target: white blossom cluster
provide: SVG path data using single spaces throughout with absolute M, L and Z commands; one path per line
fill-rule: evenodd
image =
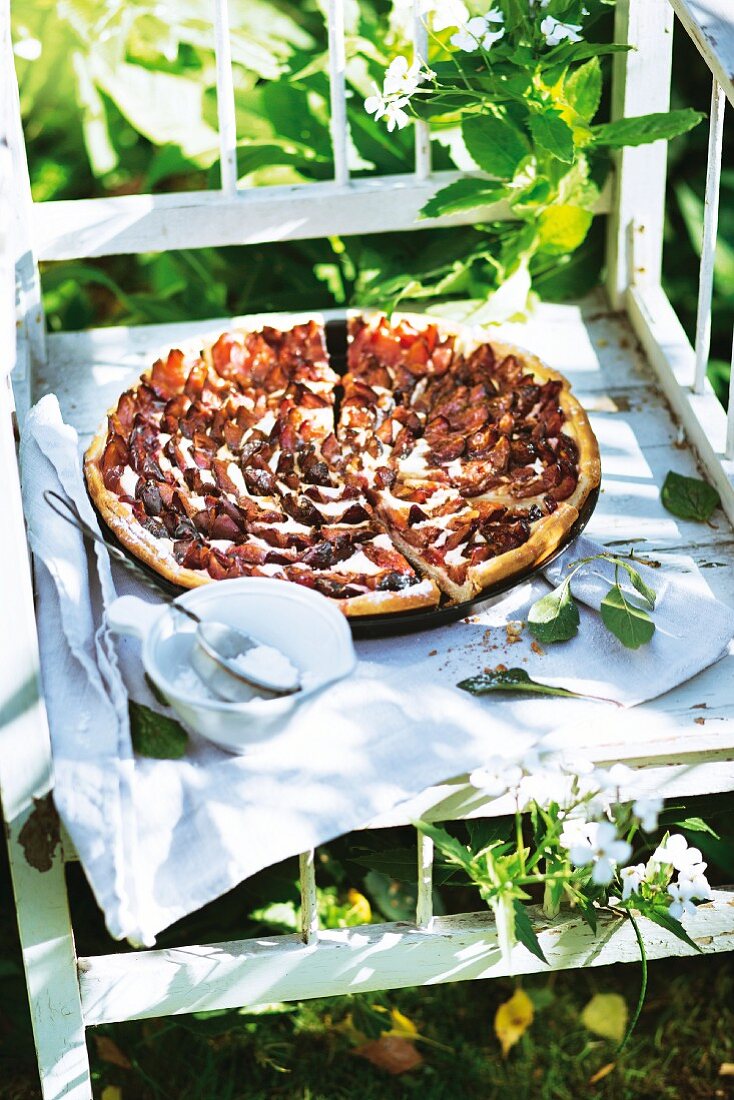
M 490 799 L 510 795 L 520 811 L 532 802 L 547 806 L 552 800 L 562 806 L 575 807 L 565 818 L 559 840 L 573 866 L 591 868 L 591 880 L 595 885 L 610 886 L 617 875 L 622 887 L 622 901 L 628 901 L 647 884 L 669 897 L 668 913 L 676 919 L 695 913 L 695 902 L 711 899 L 711 888 L 705 876 L 707 866 L 697 848 L 689 848 L 683 835 L 670 835 L 645 864 L 627 865 L 633 851 L 630 843 L 619 835 L 611 817 L 611 806 L 620 802 L 621 788 L 634 790 L 635 772 L 624 764 L 616 764 L 608 769 L 595 767 L 582 757 L 565 754 L 539 743 L 510 755 L 492 756 L 484 767 L 474 770 L 469 777 L 471 784 Z M 657 795 L 640 795 L 631 804 L 631 816 L 645 832 L 655 831 L 664 800 Z M 671 881 L 674 870 L 678 872 L 677 881 Z
M 481 50 L 486 53 L 505 36 L 505 17 L 500 8 L 493 6 L 484 15 L 472 15 L 464 0 L 422 0 L 419 10 L 422 17 L 434 33 L 456 28 L 448 40 L 453 47 L 466 53 L 473 53 Z M 386 70 L 382 90 L 376 84 L 374 94 L 366 98 L 364 105 L 366 111 L 377 119 L 385 119 L 388 131 L 402 128 L 410 122 L 410 116 L 405 109 L 421 83 L 433 78 L 435 74 L 415 60 L 410 64 L 405 56 L 396 56 Z M 573 43 L 581 40 L 581 24 L 566 23 L 548 14 L 540 22 L 540 30 L 548 46 L 554 46 L 566 41 Z M 394 0 L 391 21 L 393 33 L 406 33 L 412 17 L 412 0 Z M 547 8 L 551 0 L 529 0 L 530 8 L 536 7 L 541 11 Z
M 402 128 L 408 124 L 410 117 L 404 108 L 409 104 L 411 97 L 422 83 L 433 78 L 435 74 L 431 70 L 422 67 L 418 61 L 409 62 L 405 56 L 397 56 L 392 60 L 385 73 L 382 91 L 375 84 L 375 94 L 367 98 L 364 105 L 367 112 L 374 115 L 376 120 L 384 117 L 387 122 L 387 129 L 391 132 L 396 128 Z
M 705 876 L 707 863 L 703 862 L 700 850 L 696 848 L 689 848 L 686 840 L 681 834 L 673 834 L 651 855 L 649 864 L 669 866 L 678 871 L 678 882 L 668 884 L 668 891 L 672 899 L 668 913 L 678 920 L 685 914 L 691 915 L 695 913 L 693 899 L 708 900 L 712 897 L 710 886 Z
M 454 27 L 458 29 L 449 41 L 454 47 L 465 52 L 474 52 L 481 48 L 485 52 L 504 37 L 504 14 L 499 8 L 493 7 L 483 15 L 472 16 L 464 0 L 423 0 L 420 11 L 435 33 Z M 548 14 L 540 23 L 540 29 L 548 46 L 554 46 L 563 41 L 576 42 L 581 40 L 581 24 L 566 23 Z M 551 0 L 529 0 L 530 6 L 545 10 L 549 5 Z

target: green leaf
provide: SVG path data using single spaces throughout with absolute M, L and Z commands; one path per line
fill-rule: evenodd
M 624 118 L 592 128 L 595 145 L 613 148 L 621 148 L 627 146 L 636 146 L 660 140 L 669 140 L 687 132 L 697 125 L 706 116 L 702 113 L 689 108 L 674 111 Z
M 436 847 L 451 861 L 462 867 L 470 876 L 473 869 L 473 859 L 472 855 L 465 846 L 442 827 L 430 824 L 421 820 L 414 823 L 421 832 L 432 839 Z
M 129 699 L 130 728 L 133 748 L 139 755 L 157 759 L 178 759 L 184 756 L 189 736 L 177 721 L 169 717 L 158 714 L 144 705 Z
M 506 197 L 508 193 L 507 188 L 501 184 L 483 179 L 469 178 L 458 180 L 437 192 L 424 206 L 420 211 L 421 217 L 436 217 L 495 203 Z
M 569 578 L 561 583 L 554 591 L 536 601 L 531 608 L 528 617 L 528 623 L 531 634 L 541 642 L 552 643 L 569 640 L 577 634 L 580 618 L 578 609 L 572 597 Z
M 714 511 L 720 504 L 720 497 L 718 491 L 703 480 L 687 477 L 669 470 L 661 491 L 661 500 L 665 508 L 673 514 L 681 518 L 706 522 Z
M 597 910 L 592 903 L 580 897 L 576 902 L 576 908 L 584 921 L 595 935 L 597 928 Z
M 532 680 L 524 669 L 513 668 L 503 671 L 496 671 L 469 678 L 458 683 L 457 687 L 472 694 L 481 695 L 497 692 L 517 692 L 534 693 L 554 696 L 573 697 L 583 697 L 576 693 L 565 689 L 542 684 Z
M 472 849 L 476 853 L 482 851 L 494 844 L 511 840 L 515 825 L 514 818 L 508 817 L 499 817 L 497 818 L 486 818 L 470 819 L 466 821 L 466 825 Z M 415 863 L 415 852 L 412 857 Z
M 466 118 L 462 125 L 462 134 L 468 151 L 481 170 L 500 179 L 511 180 L 515 174 L 519 164 L 531 152 L 529 143 L 522 132 L 508 120 L 488 115 L 474 116 Z
M 387 921 L 410 921 L 414 919 L 417 899 L 416 880 L 417 876 L 414 871 L 412 883 L 403 878 L 398 880 L 375 870 L 371 870 L 364 876 L 364 885 L 374 910 L 378 910 Z M 458 874 L 457 868 L 451 868 L 451 874 Z M 416 864 L 415 851 L 413 851 L 413 863 Z M 434 886 L 439 884 L 434 879 Z
M 642 914 L 654 923 L 671 933 L 701 954 L 701 949 L 689 936 L 679 921 L 670 916 L 666 909 L 654 908 L 641 909 Z
M 656 602 L 656 594 L 654 590 L 646 584 L 638 571 L 626 560 L 617 558 L 611 558 L 615 563 L 623 568 L 627 573 L 633 586 L 640 594 L 649 606 L 651 610 L 654 610 Z
M 410 848 L 398 848 L 375 852 L 363 851 L 350 856 L 352 862 L 402 883 L 413 885 L 417 882 L 417 865 L 415 847 Z M 434 864 L 434 884 L 443 885 L 457 873 L 455 868 L 436 860 Z
M 646 612 L 627 598 L 619 585 L 615 583 L 601 602 L 600 612 L 604 624 L 627 648 L 636 649 L 650 641 L 655 631 L 655 624 Z
M 709 834 L 716 839 L 721 839 L 717 833 L 700 817 L 690 817 L 673 823 L 680 828 L 688 831 L 705 833 Z
M 540 113 L 531 114 L 529 120 L 529 126 L 535 145 L 565 163 L 573 163 L 575 152 L 573 132 L 557 111 L 549 108 Z
M 597 55 L 588 62 L 568 74 L 564 81 L 564 89 L 567 101 L 579 115 L 588 121 L 592 120 L 599 107 L 602 91 L 602 78 L 601 65 Z
M 543 252 L 553 255 L 561 255 L 573 251 L 582 244 L 592 223 L 593 217 L 591 212 L 578 206 L 561 204 L 550 206 L 539 215 L 538 228 L 540 247 Z
M 541 62 L 541 68 L 545 70 L 556 67 L 563 68 L 571 64 L 594 57 L 599 57 L 610 54 L 629 51 L 632 47 L 628 44 L 614 43 L 583 42 L 576 44 L 565 42 L 546 53 Z M 556 83 L 550 77 L 546 76 L 546 83 Z
M 513 903 L 515 918 L 515 934 L 517 939 L 523 946 L 544 963 L 547 964 L 547 960 L 530 921 L 523 903 L 515 898 Z

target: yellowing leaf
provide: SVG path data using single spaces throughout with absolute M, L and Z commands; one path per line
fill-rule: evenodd
M 720 1064 L 719 1072 L 719 1076 L 734 1076 L 734 1063 L 730 1062 L 724 1062 Z
M 390 1013 L 393 1025 L 391 1029 L 387 1034 L 394 1036 L 411 1037 L 419 1037 L 418 1030 L 413 1022 L 396 1008 L 392 1008 Z
M 495 1015 L 494 1026 L 495 1033 L 501 1044 L 503 1054 L 506 1058 L 509 1051 L 519 1040 L 532 1023 L 534 1016 L 533 1003 L 523 990 L 518 989 L 508 1001 L 499 1006 Z
M 107 1085 L 102 1091 L 100 1100 L 122 1100 L 122 1091 L 120 1087 L 112 1085 Z
M 595 1073 L 589 1078 L 589 1084 L 595 1084 L 602 1080 L 612 1073 L 616 1066 L 616 1062 L 611 1062 L 604 1065 Z
M 419 1066 L 423 1060 L 422 1056 L 411 1041 L 405 1038 L 386 1034 L 375 1040 L 365 1044 L 352 1052 L 369 1061 L 378 1068 L 394 1075 L 405 1073 Z
M 575 250 L 584 240 L 592 222 L 592 213 L 580 207 L 568 204 L 549 206 L 539 215 L 538 224 L 540 246 L 544 252 L 552 254 L 561 254 Z
M 580 1018 L 583 1025 L 589 1030 L 602 1037 L 619 1043 L 624 1036 L 628 1018 L 628 1010 L 625 1000 L 621 995 L 614 993 L 607 994 L 595 994 L 583 1009 Z
M 371 922 L 372 918 L 372 912 L 370 904 L 367 898 L 355 889 L 350 888 L 347 894 L 347 899 L 351 908 L 349 916 L 358 918 L 362 923 L 367 924 Z

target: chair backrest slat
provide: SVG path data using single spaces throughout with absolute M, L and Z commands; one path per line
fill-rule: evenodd
M 328 30 L 330 97 L 330 128 L 335 170 L 334 175 L 335 182 L 339 185 L 346 185 L 349 180 L 348 153 L 348 125 L 346 105 L 346 56 L 344 10 L 344 0 L 328 0 Z
M 214 0 L 215 16 L 215 39 L 218 123 L 220 151 L 221 190 L 232 196 L 237 190 L 237 144 L 235 100 L 231 56 L 228 0 Z

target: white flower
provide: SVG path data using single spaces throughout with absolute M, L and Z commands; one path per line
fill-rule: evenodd
M 705 877 L 706 863 L 692 864 L 680 872 L 678 878 L 678 884 L 680 888 L 688 893 L 690 897 L 694 897 L 700 900 L 709 900 L 712 896 L 710 885 Z
M 432 15 L 432 30 L 437 33 L 450 27 L 461 27 L 469 21 L 469 12 L 463 0 L 423 0 L 421 7 L 421 15 Z
M 671 865 L 678 871 L 684 871 L 690 867 L 701 864 L 702 855 L 699 849 L 689 848 L 686 840 L 681 834 L 672 834 L 665 843 L 657 848 L 650 858 L 651 863 Z M 704 869 L 706 864 L 702 864 Z
M 663 799 L 657 796 L 641 796 L 633 802 L 633 812 L 640 822 L 642 829 L 646 832 L 652 832 L 657 828 L 658 822 L 658 817 L 663 807 L 664 803 Z
M 403 128 L 410 123 L 410 117 L 403 109 L 409 102 L 408 96 L 390 101 L 386 105 L 382 114 L 387 121 L 387 128 L 390 133 L 397 127 L 399 129 Z
M 577 25 L 564 23 L 549 15 L 544 18 L 540 25 L 541 32 L 545 37 L 547 45 L 554 46 L 565 40 L 573 43 L 581 41 L 581 25 Z
M 689 876 L 681 872 L 678 881 L 668 886 L 668 892 L 673 900 L 668 909 L 669 914 L 679 921 L 684 914 L 695 915 L 696 907 L 693 903 L 693 899 L 706 900 L 712 898 L 711 890 L 702 870 L 697 870 L 693 876 Z M 706 864 L 698 865 L 705 868 Z
M 546 9 L 550 4 L 552 0 L 530 0 L 530 6 L 533 7 L 537 4 L 542 9 Z
M 515 761 L 497 756 L 492 756 L 486 766 L 473 770 L 469 777 L 470 784 L 490 797 L 498 797 L 506 793 L 512 787 L 516 786 L 521 780 L 523 773 L 521 766 Z
M 588 843 L 588 824 L 584 818 L 576 817 L 571 817 L 564 821 L 563 829 L 558 840 L 562 846 L 569 850 L 579 844 L 583 844 Z
M 614 826 L 608 822 L 593 822 L 586 825 L 586 838 L 575 843 L 570 847 L 569 854 L 572 863 L 576 866 L 587 866 L 593 863 L 592 881 L 599 885 L 610 884 L 614 874 L 614 866 L 629 859 L 632 850 L 630 844 L 618 838 Z
M 696 911 L 696 907 L 687 893 L 679 884 L 671 883 L 668 888 L 672 901 L 668 908 L 668 912 L 670 916 L 677 920 L 681 919 L 683 915 L 695 915 Z
M 623 786 L 629 786 L 634 779 L 635 775 L 634 771 L 627 766 L 621 763 L 615 763 L 610 769 L 600 768 L 595 769 L 593 774 L 600 791 L 616 791 Z
M 385 115 L 387 105 L 383 95 L 380 92 L 375 84 L 375 94 L 366 98 L 364 102 L 364 107 L 368 114 L 375 114 L 375 120 L 379 119 Z
M 34 61 L 40 58 L 42 51 L 42 44 L 40 40 L 29 36 L 14 43 L 13 50 L 14 54 L 24 60 L 29 61 Z
M 632 894 L 637 892 L 644 881 L 646 869 L 644 864 L 640 864 L 623 867 L 620 871 L 620 877 L 623 885 L 622 900 L 628 899 Z
M 504 36 L 504 14 L 497 9 L 492 9 L 484 16 L 477 16 L 470 19 L 461 26 L 458 32 L 451 37 L 450 42 L 454 47 L 465 52 L 474 52 L 481 47 L 485 50 L 489 50 L 493 44 Z
M 414 60 L 410 65 L 406 57 L 399 55 L 392 60 L 385 73 L 383 89 L 383 96 L 388 97 L 396 95 L 411 96 L 422 82 L 432 78 L 435 74 L 430 70 L 423 70 L 419 61 Z

